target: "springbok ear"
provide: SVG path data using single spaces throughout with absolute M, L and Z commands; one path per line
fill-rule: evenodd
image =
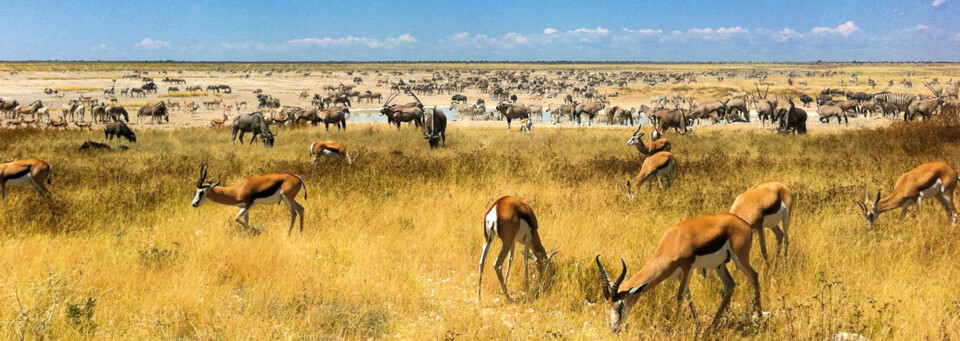
M 627 292 L 628 294 L 633 295 L 642 292 L 647 285 L 648 287 L 648 283 L 644 283 L 639 286 L 628 289 Z
M 876 197 L 876 198 L 873 205 L 876 206 L 881 198 L 881 194 L 879 190 L 878 191 Z
M 560 247 L 559 247 L 552 249 L 547 255 L 547 260 L 549 260 L 558 253 Z

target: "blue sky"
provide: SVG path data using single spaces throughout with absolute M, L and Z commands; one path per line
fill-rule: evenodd
M 0 1 L 0 60 L 69 60 L 354 61 L 438 60 L 547 61 L 852 61 L 960 61 L 960 0 L 798 1 L 592 1 L 588 0 L 539 2 L 517 1 L 428 1 L 406 2 L 384 1 L 103 1 L 12 1 Z

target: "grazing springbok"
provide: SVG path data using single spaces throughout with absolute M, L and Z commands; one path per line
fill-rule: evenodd
M 671 148 L 671 143 L 666 139 L 659 139 L 644 143 L 642 137 L 646 134 L 641 132 L 639 126 L 633 135 L 627 142 L 627 146 L 635 146 L 640 154 L 645 157 L 664 151 L 670 152 Z
M 311 158 L 311 164 L 316 165 L 321 157 L 333 158 L 338 160 L 343 159 L 347 160 L 349 165 L 357 158 L 355 157 L 351 158 L 345 146 L 341 143 L 334 141 L 316 141 L 310 145 L 309 151 L 309 155 Z
M 2 197 L 5 201 L 7 186 L 18 186 L 31 185 L 43 199 L 50 196 L 51 191 L 45 187 L 44 183 L 51 184 L 51 168 L 49 164 L 41 160 L 35 159 L 29 159 L 27 160 L 18 160 L 0 164 L 0 192 L 2 192 Z
M 766 181 L 752 187 L 738 196 L 731 207 L 730 212 L 747 222 L 757 234 L 761 253 L 766 264 L 768 259 L 765 245 L 764 228 L 771 228 L 777 240 L 777 256 L 779 260 L 781 247 L 785 258 L 788 254 L 789 242 L 789 233 L 792 205 L 792 195 L 790 189 L 778 181 Z M 779 226 L 782 222 L 782 231 Z
M 302 188 L 304 192 L 304 200 L 307 196 L 307 191 L 300 176 L 289 173 L 273 173 L 254 177 L 242 178 L 240 182 L 228 187 L 219 187 L 220 181 L 207 180 L 207 164 L 202 164 L 200 170 L 200 174 L 196 183 L 197 191 L 191 205 L 196 208 L 208 200 L 224 205 L 240 207 L 240 212 L 235 216 L 235 221 L 247 229 L 259 233 L 259 229 L 249 226 L 249 210 L 258 205 L 272 205 L 283 202 L 289 211 L 291 218 L 288 235 L 292 234 L 292 229 L 299 214 L 300 220 L 300 232 L 303 232 L 304 207 L 295 201 L 295 197 Z
M 543 246 L 539 235 L 537 219 L 531 207 L 514 196 L 504 196 L 494 202 L 485 212 L 483 228 L 484 240 L 481 257 L 479 262 L 478 303 L 481 301 L 483 270 L 488 252 L 495 236 L 499 238 L 502 244 L 500 252 L 494 265 L 494 269 L 500 283 L 503 294 L 510 300 L 506 285 L 508 280 L 515 247 L 517 243 L 523 244 L 524 248 L 524 287 L 528 288 L 528 266 L 526 258 L 531 257 L 537 264 L 538 272 L 543 273 L 546 269 L 551 259 L 557 253 L 558 247 L 548 253 Z M 507 264 L 506 274 L 500 271 L 505 260 Z M 534 252 L 530 256 L 530 248 Z
M 724 213 L 699 217 L 683 221 L 669 228 L 665 232 L 653 254 L 639 271 L 628 280 L 624 281 L 627 271 L 626 263 L 621 259 L 623 270 L 614 282 L 610 281 L 599 259 L 599 255 L 595 258 L 599 271 L 603 296 L 611 304 L 609 326 L 614 333 L 619 332 L 631 309 L 643 293 L 650 291 L 665 280 L 676 278 L 679 282 L 679 289 L 676 296 L 676 311 L 674 321 L 679 317 L 684 297 L 690 299 L 689 282 L 693 269 L 711 269 L 715 270 L 724 287 L 722 299 L 711 325 L 715 325 L 728 304 L 735 288 L 736 284 L 725 264 L 732 260 L 736 266 L 749 280 L 754 290 L 754 304 L 757 314 L 761 314 L 760 288 L 757 273 L 750 264 L 751 228 L 748 223 L 733 214 Z M 693 318 L 698 318 L 691 298 L 689 305 Z
M 633 186 L 639 188 L 640 185 L 648 180 L 653 176 L 655 176 L 661 189 L 664 189 L 663 183 L 665 180 L 667 189 L 671 187 L 672 173 L 676 165 L 676 160 L 673 154 L 669 152 L 658 152 L 644 159 L 640 170 L 633 183 L 627 180 L 626 184 L 619 184 L 621 188 L 625 193 L 628 199 L 633 200 L 634 196 L 632 190 Z M 648 191 L 652 189 L 652 181 L 648 186 Z
M 521 132 L 526 134 L 530 134 L 533 125 L 532 121 L 528 118 L 524 118 L 521 122 L 520 124 L 520 128 Z
M 952 198 L 958 182 L 958 173 L 950 166 L 942 162 L 933 162 L 923 164 L 900 176 L 893 190 L 888 196 L 882 198 L 879 190 L 872 204 L 867 204 L 870 199 L 868 193 L 864 202 L 857 202 L 864 214 L 869 229 L 874 225 L 880 213 L 901 207 L 900 219 L 903 219 L 908 208 L 914 204 L 918 206 L 917 214 L 921 214 L 922 200 L 931 197 L 936 198 L 943 207 L 951 224 L 956 223 L 957 212 Z

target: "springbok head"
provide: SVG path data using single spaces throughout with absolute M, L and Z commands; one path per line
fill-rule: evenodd
M 622 269 L 621 273 L 614 282 L 610 281 L 602 265 L 599 260 L 599 254 L 595 259 L 598 267 L 602 290 L 605 299 L 610 305 L 609 328 L 615 333 L 619 332 L 623 324 L 638 296 L 633 294 L 641 292 L 646 286 L 645 284 L 630 289 L 629 291 L 619 292 L 619 287 L 625 278 L 627 270 L 625 263 L 621 258 Z
M 216 182 L 212 179 L 209 181 L 206 179 L 208 167 L 206 164 L 202 164 L 200 168 L 199 177 L 196 183 L 197 191 L 195 196 L 192 202 L 192 207 L 196 208 L 203 204 L 206 200 L 206 194 L 209 189 L 218 186 L 220 182 Z
M 881 197 L 880 191 L 878 191 L 875 198 L 871 204 L 869 192 L 865 191 L 865 200 L 861 202 L 859 201 L 856 202 L 862 210 L 868 229 L 871 229 L 874 225 L 879 215 L 877 211 L 877 206 L 879 202 Z
M 641 139 L 645 134 L 646 133 L 640 132 L 641 127 L 639 125 L 638 128 L 627 142 L 627 146 L 633 146 L 639 143 L 642 143 Z

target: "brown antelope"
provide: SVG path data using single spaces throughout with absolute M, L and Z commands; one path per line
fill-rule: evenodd
M 792 195 L 790 189 L 778 181 L 766 181 L 752 187 L 738 196 L 730 209 L 730 213 L 736 215 L 747 222 L 757 234 L 761 253 L 765 263 L 767 258 L 764 234 L 764 228 L 771 228 L 777 240 L 777 254 L 778 258 L 782 246 L 784 258 L 787 256 L 789 245 L 789 232 L 792 204 Z M 777 227 L 782 223 L 783 228 Z
M 79 121 L 73 123 L 81 130 L 85 129 L 92 130 L 92 122 L 85 122 Z
M 680 283 L 676 298 L 676 310 L 674 321 L 679 317 L 684 296 L 690 300 L 689 281 L 693 269 L 714 269 L 723 284 L 724 291 L 720 305 L 713 319 L 712 326 L 716 323 L 728 304 L 736 285 L 725 264 L 732 260 L 736 266 L 749 280 L 754 290 L 754 304 L 757 314 L 761 314 L 760 290 L 757 273 L 750 264 L 751 228 L 748 223 L 735 215 L 727 213 L 703 216 L 683 221 L 669 228 L 665 232 L 653 254 L 639 272 L 624 282 L 627 270 L 625 263 L 621 258 L 623 270 L 616 280 L 611 283 L 597 255 L 596 259 L 604 297 L 611 305 L 609 327 L 614 332 L 619 332 L 631 309 L 643 293 L 647 292 L 666 280 L 676 278 Z M 692 299 L 689 304 L 693 318 L 697 318 Z
M 0 164 L 0 192 L 2 192 L 2 197 L 5 201 L 7 186 L 17 186 L 32 185 L 40 196 L 46 198 L 51 194 L 51 191 L 45 187 L 44 183 L 51 184 L 51 166 L 42 160 L 32 159 L 28 160 L 18 160 Z
M 879 190 L 872 204 L 867 204 L 870 199 L 868 193 L 864 202 L 857 202 L 864 214 L 869 229 L 874 225 L 880 213 L 901 207 L 900 219 L 903 219 L 908 208 L 914 204 L 918 206 L 917 214 L 920 215 L 922 200 L 931 197 L 936 198 L 943 207 L 951 224 L 956 222 L 957 214 L 953 199 L 953 194 L 958 182 L 958 173 L 948 165 L 942 162 L 933 162 L 923 164 L 900 176 L 893 190 L 888 196 L 881 198 Z
M 486 211 L 483 228 L 484 240 L 481 257 L 479 262 L 478 303 L 481 301 L 483 270 L 486 258 L 494 237 L 498 237 L 502 245 L 500 252 L 494 265 L 494 269 L 500 283 L 503 294 L 510 300 L 506 285 L 508 280 L 515 247 L 517 243 L 523 244 L 524 248 L 524 288 L 528 288 L 528 266 L 526 258 L 531 257 L 537 264 L 538 272 L 543 273 L 546 269 L 551 259 L 557 253 L 558 247 L 548 253 L 543 246 L 539 235 L 537 219 L 532 209 L 518 198 L 510 196 L 504 196 L 494 202 Z M 505 260 L 507 265 L 506 274 L 500 271 Z M 530 248 L 534 252 L 530 257 Z
M 249 225 L 249 210 L 256 206 L 277 204 L 283 202 L 289 211 L 291 218 L 288 235 L 292 234 L 292 229 L 299 214 L 300 220 L 300 232 L 303 232 L 304 207 L 295 201 L 295 197 L 302 188 L 304 192 L 304 200 L 307 196 L 306 189 L 300 176 L 289 173 L 273 173 L 255 177 L 243 178 L 240 182 L 228 187 L 219 187 L 220 181 L 206 180 L 208 165 L 202 164 L 196 185 L 198 190 L 191 204 L 195 209 L 208 200 L 224 205 L 240 207 L 240 211 L 236 216 L 234 220 L 245 228 L 259 233 L 258 229 Z
M 311 158 L 311 164 L 316 165 L 321 157 L 333 158 L 339 160 L 346 159 L 350 165 L 357 157 L 351 158 L 345 146 L 341 143 L 334 141 L 316 141 L 310 145 L 309 151 L 309 155 Z
M 645 133 L 640 132 L 640 126 L 637 130 L 627 142 L 627 146 L 635 146 L 640 154 L 645 157 L 664 151 L 670 152 L 671 148 L 671 143 L 665 138 L 644 143 L 642 139 Z
M 210 124 L 211 122 L 211 127 L 218 126 L 222 126 L 227 119 L 228 119 L 228 115 L 225 113 L 223 113 L 223 117 L 221 118 L 219 118 L 211 119 Z
M 68 122 L 61 116 L 59 120 L 57 121 L 52 121 L 47 122 L 47 126 L 51 128 L 61 128 L 65 130 L 68 128 Z
M 629 180 L 626 184 L 620 184 L 621 189 L 625 192 L 628 199 L 633 200 L 634 196 L 632 192 L 633 187 L 639 188 L 640 185 L 648 180 L 653 176 L 655 176 L 661 189 L 665 188 L 669 189 L 671 186 L 672 172 L 676 165 L 676 159 L 672 153 L 664 151 L 656 153 L 643 160 L 640 171 L 632 184 Z M 652 189 L 652 181 L 648 185 L 648 191 Z M 666 182 L 666 187 L 664 187 L 663 182 Z

